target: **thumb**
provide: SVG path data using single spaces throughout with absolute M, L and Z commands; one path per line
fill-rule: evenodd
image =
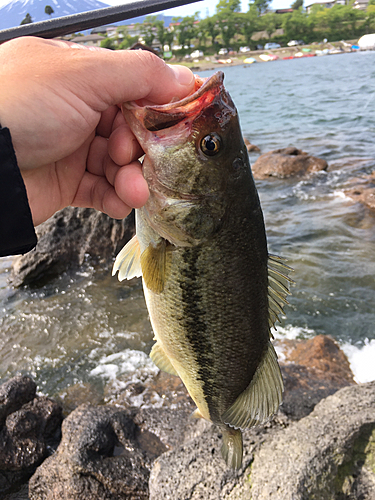
M 86 75 L 85 80 L 92 90 L 91 96 L 92 102 L 87 104 L 100 111 L 112 105 L 134 100 L 145 99 L 156 104 L 162 104 L 185 97 L 194 90 L 194 75 L 187 67 L 167 64 L 159 57 L 147 50 L 122 50 L 116 51 L 104 50 L 76 50 L 70 48 L 74 53 L 75 57 L 80 59 L 79 64 L 76 70 Z

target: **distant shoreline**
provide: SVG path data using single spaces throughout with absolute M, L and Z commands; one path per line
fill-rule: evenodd
M 268 50 L 262 50 L 250 51 L 245 54 L 222 57 L 220 59 L 216 56 L 211 56 L 208 60 L 204 59 L 198 60 L 192 62 L 183 60 L 179 61 L 170 61 L 171 64 L 177 64 L 186 66 L 195 71 L 205 71 L 216 70 L 222 68 L 241 65 L 248 66 L 252 65 L 243 61 L 248 58 L 253 58 L 257 63 L 272 62 L 274 61 L 264 61 L 259 57 L 265 54 L 278 56 L 277 60 L 292 59 L 297 59 L 296 54 L 301 52 L 305 55 L 300 58 L 312 57 L 316 57 L 316 51 L 328 50 L 333 51 L 328 55 L 348 53 L 351 53 L 350 46 L 357 41 L 347 41 L 345 42 L 340 42 L 320 44 L 314 44 L 295 47 L 283 47 L 278 49 Z M 230 63 L 218 62 L 223 61 L 231 59 Z M 310 49 L 310 52 L 304 52 L 303 49 Z

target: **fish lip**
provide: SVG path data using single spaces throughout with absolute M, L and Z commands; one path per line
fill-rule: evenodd
M 180 100 L 161 105 L 150 105 L 142 106 L 137 104 L 136 101 L 128 102 L 123 103 L 123 107 L 129 110 L 147 109 L 166 112 L 173 110 L 180 107 L 184 107 L 187 105 L 203 96 L 206 92 L 216 88 L 220 88 L 222 86 L 224 78 L 224 74 L 222 71 L 218 71 L 210 77 L 205 78 L 201 78 L 195 75 L 196 80 L 202 81 L 202 83 L 197 90 L 194 91 L 186 97 Z
M 219 71 L 210 77 L 202 78 L 195 76 L 196 80 L 196 90 L 186 97 L 180 100 L 161 105 L 141 105 L 138 101 L 127 102 L 123 103 L 122 108 L 125 117 L 131 115 L 142 124 L 143 129 L 149 132 L 156 132 L 171 128 L 189 118 L 200 113 L 200 111 L 210 105 L 223 90 L 223 85 L 224 73 Z

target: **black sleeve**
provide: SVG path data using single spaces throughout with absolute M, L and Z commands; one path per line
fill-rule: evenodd
M 10 135 L 9 129 L 0 127 L 0 257 L 26 253 L 34 248 L 37 242 L 37 238 L 35 232 L 25 186 L 18 166 Z

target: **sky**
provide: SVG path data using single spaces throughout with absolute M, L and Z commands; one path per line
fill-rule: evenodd
M 219 0 L 201 0 L 192 4 L 164 11 L 166 15 L 183 17 L 196 12 L 200 12 L 200 17 L 204 19 L 207 15 L 211 16 L 215 13 L 217 3 L 218 5 Z M 287 8 L 292 4 L 294 0 L 273 0 L 270 6 L 272 9 Z M 126 0 L 100 0 L 110 5 L 117 5 L 127 3 Z M 248 9 L 249 0 L 242 0 L 242 11 L 246 12 Z M 0 0 L 0 7 L 1 7 L 8 3 L 11 0 Z
M 171 9 L 164 11 L 166 15 L 175 16 L 179 16 L 183 17 L 189 15 L 196 12 L 200 12 L 200 17 L 203 18 L 207 16 L 207 13 L 210 16 L 214 15 L 216 11 L 216 6 L 220 0 L 201 0 L 194 3 L 184 6 Z M 294 0 L 273 0 L 270 5 L 272 9 L 284 8 L 288 8 L 292 4 Z M 249 0 L 241 0 L 242 7 L 241 11 L 245 12 L 248 11 Z M 111 5 L 117 5 L 125 2 L 122 0 L 101 0 Z

